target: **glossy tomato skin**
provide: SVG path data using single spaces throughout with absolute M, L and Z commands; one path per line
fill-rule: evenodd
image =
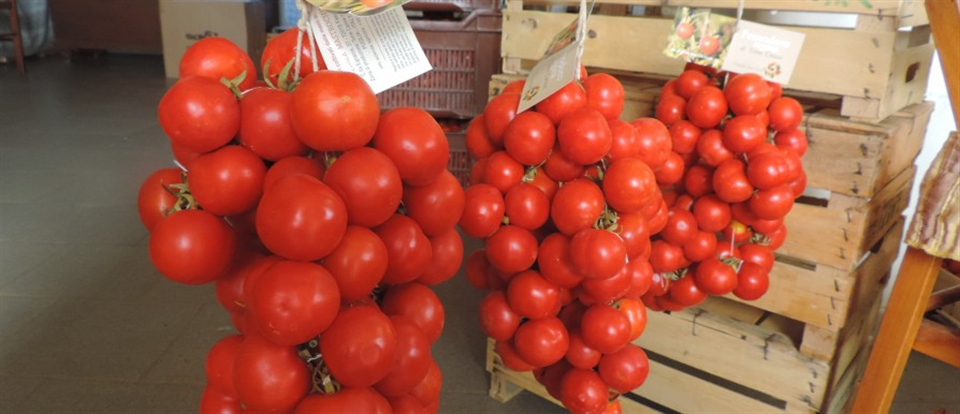
M 562 151 L 559 145 L 556 145 L 542 167 L 544 172 L 553 180 L 559 182 L 567 182 L 584 176 L 585 166 L 577 163 L 569 159 Z
M 756 116 L 748 115 L 742 115 L 733 118 L 727 121 L 724 127 L 723 134 L 723 140 L 724 146 L 734 152 L 745 153 L 750 152 L 765 141 L 767 137 L 767 129 Z
M 565 358 L 573 367 L 588 370 L 592 369 L 598 365 L 601 359 L 602 354 L 585 343 L 579 332 L 574 331 L 569 334 L 570 338 L 570 344 Z
M 613 139 L 611 147 L 606 158 L 611 162 L 615 162 L 621 159 L 628 158 L 636 156 L 639 152 L 640 135 L 636 128 L 632 124 L 618 119 L 608 120 L 608 125 L 611 131 Z
M 240 143 L 260 157 L 270 161 L 276 161 L 286 157 L 306 154 L 309 148 L 295 135 L 290 118 L 290 104 L 293 96 L 289 93 L 279 90 L 267 88 L 255 88 L 246 92 L 240 102 L 241 119 L 237 138 Z
M 601 160 L 610 150 L 613 138 L 606 119 L 599 111 L 589 108 L 583 108 L 569 114 L 560 121 L 557 132 L 557 141 L 565 156 L 573 162 L 583 165 L 593 164 Z
M 263 187 L 265 191 L 282 178 L 288 175 L 299 174 L 304 174 L 318 179 L 322 179 L 325 172 L 325 167 L 315 159 L 299 156 L 290 156 L 282 159 L 273 164 L 267 171 L 264 177 Z
M 488 293 L 480 303 L 479 314 L 479 323 L 485 334 L 489 337 L 499 341 L 506 341 L 513 337 L 520 323 L 520 316 L 508 304 L 505 294 L 500 291 L 493 291 Z
M 569 250 L 570 238 L 560 233 L 553 233 L 545 238 L 540 244 L 537 259 L 541 275 L 548 281 L 564 288 L 571 289 L 577 286 L 584 277 L 574 270 L 569 254 Z
M 521 183 L 524 175 L 524 170 L 523 166 L 504 151 L 498 151 L 487 158 L 486 166 L 482 177 L 482 181 L 497 188 L 502 194 L 506 194 L 509 190 Z
M 758 190 L 765 190 L 789 183 L 788 168 L 786 159 L 777 152 L 769 152 L 755 157 L 751 157 L 750 162 L 747 167 L 747 174 L 750 181 Z
M 502 272 L 510 274 L 518 273 L 531 267 L 535 262 L 538 249 L 537 240 L 530 231 L 520 227 L 511 225 L 501 226 L 493 235 L 484 240 L 484 245 L 489 263 Z
M 767 109 L 772 97 L 769 85 L 760 75 L 753 73 L 745 73 L 733 77 L 727 84 L 724 90 L 724 94 L 732 112 L 736 115 L 755 115 Z
M 658 169 L 666 160 L 672 150 L 672 141 L 669 130 L 662 122 L 653 118 L 641 118 L 630 122 L 636 127 L 640 137 L 639 144 L 638 158 L 654 170 Z
M 527 111 L 517 115 L 508 125 L 503 133 L 503 143 L 507 154 L 518 162 L 524 165 L 539 165 L 547 158 L 556 140 L 556 130 L 554 125 L 547 115 L 532 111 Z
M 805 132 L 799 128 L 795 128 L 778 131 L 774 138 L 777 148 L 792 150 L 801 157 L 805 154 L 808 148 L 808 140 Z
M 711 129 L 703 132 L 697 145 L 697 152 L 705 163 L 712 167 L 716 167 L 728 160 L 733 159 L 733 153 L 724 145 L 722 132 L 715 129 Z
M 511 224 L 533 231 L 539 228 L 545 224 L 549 217 L 550 207 L 550 201 L 547 195 L 539 188 L 531 184 L 521 183 L 508 191 L 504 199 L 506 216 Z
M 685 168 L 684 160 L 680 154 L 671 151 L 665 160 L 657 171 L 655 171 L 655 175 L 657 182 L 660 186 L 669 186 L 679 182 L 683 179 Z
M 783 97 L 773 101 L 768 110 L 770 114 L 770 126 L 773 130 L 780 131 L 795 129 L 799 126 L 803 118 L 803 108 L 797 100 L 787 97 Z
M 256 80 L 257 71 L 249 55 L 228 39 L 213 36 L 198 40 L 187 48 L 180 60 L 179 69 L 179 77 L 183 78 L 191 76 L 202 76 L 219 82 L 223 77 L 231 81 L 245 72 L 245 79 L 237 86 L 242 90 L 246 90 L 252 87 Z
M 582 302 L 584 297 L 588 297 L 597 303 L 608 303 L 622 298 L 631 288 L 634 269 L 628 264 L 624 264 L 618 272 L 613 276 L 605 279 L 587 278 L 581 283 L 579 292 Z
M 685 99 L 689 100 L 696 92 L 710 84 L 710 80 L 706 74 L 702 72 L 694 70 L 687 70 L 680 74 L 675 81 L 674 86 L 677 95 L 678 95 Z
M 364 146 L 372 139 L 377 128 L 380 117 L 380 109 L 377 99 L 369 85 L 356 74 L 336 71 L 320 71 L 306 76 L 297 87 L 293 94 L 290 108 L 292 125 L 297 136 L 308 146 L 318 151 L 346 151 Z
M 614 353 L 604 355 L 600 362 L 598 371 L 604 383 L 620 393 L 626 393 L 638 388 L 644 383 L 649 373 L 649 362 L 645 352 L 639 346 L 629 343 L 626 347 Z
M 624 297 L 635 297 L 642 296 L 649 292 L 653 284 L 654 273 L 652 267 L 647 259 L 633 260 L 627 265 L 631 272 L 631 282 L 630 287 Z
M 230 269 L 236 249 L 236 242 L 234 232 L 224 220 L 210 213 L 199 210 L 185 210 L 170 215 L 156 224 L 150 234 L 149 247 L 151 261 L 161 274 L 174 281 L 190 285 L 198 285 L 211 282 Z
M 460 267 L 463 260 L 464 252 L 463 242 L 459 232 L 452 228 L 445 233 L 429 239 L 432 250 L 432 258 L 429 264 L 421 275 L 416 280 L 429 286 L 436 285 L 450 279 L 456 274 Z
M 325 362 L 334 378 L 345 386 L 360 387 L 368 387 L 383 379 L 389 372 L 395 360 L 399 346 L 395 328 L 389 318 L 377 308 L 369 306 L 359 306 L 342 309 L 320 340 L 319 346 Z
M 701 164 L 697 164 L 690 167 L 685 174 L 684 178 L 683 187 L 690 196 L 697 198 L 713 193 L 712 178 L 714 171 L 711 167 Z
M 571 236 L 581 230 L 592 226 L 595 221 L 599 218 L 603 211 L 604 199 L 603 193 L 597 185 L 588 179 L 578 179 L 567 183 L 558 190 L 551 206 L 551 216 L 556 227 L 564 234 Z
M 699 231 L 684 244 L 683 249 L 684 256 L 690 261 L 698 262 L 705 260 L 713 255 L 717 247 L 717 240 L 714 232 Z
M 257 208 L 256 221 L 257 232 L 264 245 L 274 253 L 292 260 L 312 261 L 321 259 L 329 254 L 339 243 L 347 227 L 347 210 L 344 203 L 333 189 L 315 178 L 300 174 L 294 174 L 280 179 L 264 194 Z
M 703 291 L 709 294 L 719 296 L 727 294 L 733 291 L 737 286 L 738 281 L 737 274 L 732 267 L 715 258 L 711 258 L 699 263 L 694 278 L 697 286 Z
M 661 97 L 658 103 L 655 114 L 657 119 L 668 126 L 674 125 L 685 118 L 685 110 L 687 102 L 681 97 L 674 95 L 666 95 Z
M 714 233 L 722 231 L 731 221 L 732 215 L 730 205 L 717 197 L 713 195 L 708 195 L 700 197 L 694 202 L 693 211 L 698 227 L 705 232 Z
M 583 87 L 577 82 L 571 82 L 550 96 L 538 103 L 535 108 L 537 112 L 547 115 L 555 125 L 559 125 L 566 116 L 582 108 L 587 107 L 587 94 Z
M 205 371 L 209 387 L 226 396 L 236 398 L 237 394 L 233 378 L 233 372 L 234 362 L 243 342 L 243 335 L 231 335 L 221 339 L 211 348 L 206 357 L 205 364 Z
M 682 247 L 676 246 L 663 240 L 657 240 L 652 243 L 651 252 L 650 263 L 653 267 L 653 270 L 658 273 L 665 272 L 672 272 L 684 267 L 688 264 L 683 252 Z
M 535 367 L 543 367 L 551 365 L 564 358 L 569 346 L 569 336 L 567 330 L 559 319 L 551 316 L 539 319 L 529 320 L 520 325 L 514 337 L 514 343 L 517 354 L 525 361 Z
M 615 308 L 604 304 L 596 304 L 589 307 L 584 313 L 580 325 L 580 330 L 584 340 L 588 345 L 605 354 L 615 352 L 620 349 L 628 343 L 631 332 L 630 322 L 626 315 Z
M 484 111 L 483 115 L 487 133 L 490 140 L 495 147 L 503 147 L 504 139 L 504 134 L 508 126 L 517 115 L 517 108 L 520 102 L 520 93 L 504 93 L 495 97 L 489 101 Z
M 305 363 L 298 355 L 295 347 L 277 345 L 257 335 L 247 335 L 240 347 L 234 366 L 234 381 L 239 399 L 247 411 L 290 412 L 306 396 L 310 388 L 310 374 Z
M 688 119 L 693 125 L 704 129 L 716 127 L 727 115 L 728 105 L 723 93 L 720 89 L 712 86 L 707 86 L 697 91 L 690 99 L 686 107 L 686 114 Z
M 707 297 L 707 293 L 701 290 L 696 284 L 693 276 L 686 276 L 679 279 L 670 286 L 669 298 L 675 302 L 683 306 L 695 306 L 703 302 Z
M 439 338 L 443 330 L 445 321 L 445 310 L 439 298 L 429 287 L 418 282 L 413 282 L 391 287 L 385 296 L 382 305 L 383 312 L 389 315 L 403 315 L 423 330 L 432 345 Z
M 352 302 L 361 300 L 370 295 L 372 290 L 381 280 L 387 269 L 388 255 L 387 248 L 381 240 L 374 232 L 367 228 L 359 226 L 348 226 L 340 242 L 336 247 L 323 261 L 323 265 L 335 279 L 340 293 L 341 299 L 345 302 Z
M 208 385 L 204 390 L 201 398 L 199 410 L 201 414 L 238 414 L 243 412 L 240 402 L 235 396 L 230 396 L 222 393 Z
M 617 211 L 627 213 L 638 212 L 645 206 L 654 201 L 659 190 L 654 173 L 648 165 L 639 159 L 635 158 L 626 158 L 614 162 L 608 167 L 602 182 L 604 195 L 608 204 Z
M 661 237 L 669 243 L 680 246 L 687 242 L 698 230 L 697 220 L 692 213 L 681 208 L 674 207 L 669 210 L 668 215 L 668 220 L 665 228 L 660 233 Z
M 574 414 L 587 414 L 602 413 L 607 404 L 608 398 L 608 387 L 596 371 L 573 368 L 564 375 L 561 383 L 560 392 L 561 396 L 560 400 L 569 411 Z
M 618 234 L 623 241 L 626 249 L 627 256 L 631 261 L 640 258 L 644 258 L 649 256 L 651 244 L 649 230 L 646 223 L 641 214 L 620 213 L 619 218 L 617 223 L 619 226 Z
M 545 279 L 536 270 L 528 270 L 518 274 L 511 279 L 506 292 L 507 302 L 516 314 L 522 317 L 532 319 L 538 319 L 550 316 L 555 316 L 560 307 L 560 288 Z
M 163 168 L 155 171 L 145 179 L 139 190 L 138 197 L 138 211 L 141 222 L 149 232 L 157 223 L 165 217 L 167 212 L 176 204 L 177 198 L 170 191 L 177 192 L 168 186 L 183 183 L 183 171 L 178 168 Z
M 738 287 L 732 292 L 739 298 L 745 300 L 756 300 L 763 296 L 769 288 L 769 279 L 768 272 L 759 265 L 744 261 L 738 273 Z
M 497 188 L 487 184 L 479 184 L 468 187 L 464 193 L 464 209 L 458 224 L 466 234 L 478 238 L 486 238 L 498 230 L 505 214 L 505 204 L 501 193 Z
M 670 126 L 669 130 L 671 135 L 672 145 L 672 150 L 680 154 L 686 154 L 693 153 L 696 149 L 699 138 L 702 132 L 700 128 L 685 120 L 677 122 Z
M 719 199 L 729 203 L 736 203 L 745 201 L 751 198 L 755 188 L 750 183 L 746 174 L 746 164 L 738 159 L 730 159 L 719 166 L 715 171 L 713 177 L 713 186 L 717 196 Z
M 377 149 L 362 147 L 344 153 L 329 168 L 324 177 L 324 182 L 337 193 L 346 205 L 349 224 L 367 227 L 374 227 L 383 223 L 393 215 L 400 204 L 403 190 L 400 174 L 391 159 Z
M 495 145 L 491 140 L 487 131 L 484 116 L 481 114 L 474 118 L 470 123 L 467 129 L 465 139 L 465 143 L 468 154 L 475 159 L 485 158 L 503 148 Z
M 795 195 L 792 189 L 787 184 L 769 189 L 757 191 L 750 199 L 750 208 L 758 218 L 766 220 L 775 220 L 783 218 L 793 207 Z
M 587 107 L 595 109 L 601 113 L 608 120 L 618 119 L 624 106 L 625 93 L 622 85 L 619 80 L 608 74 L 602 73 L 599 73 L 588 76 L 582 83 L 586 93 Z
M 308 262 L 281 261 L 273 265 L 260 276 L 253 287 L 254 294 L 250 309 L 259 323 L 263 336 L 280 345 L 295 345 L 306 342 L 324 332 L 331 324 L 339 309 L 341 296 L 335 279 L 326 269 L 319 265 Z
M 772 250 L 765 246 L 751 243 L 740 246 L 741 256 L 742 260 L 747 263 L 752 263 L 757 265 L 766 272 L 771 272 L 775 262 L 775 257 Z
M 431 405 L 438 401 L 442 387 L 442 373 L 435 359 L 431 359 L 429 368 L 427 374 L 422 381 L 419 382 L 410 393 L 422 403 L 426 405 Z
M 259 201 L 262 194 L 266 168 L 262 160 L 250 150 L 240 146 L 230 145 L 200 156 L 192 163 L 189 178 L 190 190 L 198 202 L 206 211 L 222 216 L 230 216 L 245 212 L 255 207 Z
M 315 393 L 308 396 L 300 402 L 293 413 L 296 414 L 308 414 L 323 413 L 327 414 L 340 413 L 370 413 L 374 412 L 373 403 L 370 398 L 370 391 L 366 388 L 357 388 L 345 387 L 332 394 Z
M 396 315 L 389 317 L 395 329 L 398 342 L 397 358 L 386 377 L 374 385 L 375 389 L 385 396 L 391 397 L 406 394 L 424 379 L 430 367 L 431 355 L 429 338 L 417 325 L 403 316 Z
M 174 145 L 199 153 L 209 152 L 226 144 L 236 136 L 240 126 L 240 107 L 233 93 L 225 86 L 219 82 L 205 77 L 194 76 L 181 79 L 169 89 L 160 101 L 158 112 L 160 125 Z
M 505 366 L 513 371 L 520 372 L 531 371 L 537 368 L 539 368 L 526 361 L 518 355 L 515 348 L 510 341 L 497 341 L 495 348 L 496 353 L 501 357 Z
M 434 182 L 447 167 L 450 153 L 449 143 L 441 127 L 431 115 L 422 109 L 411 107 L 402 107 L 386 111 L 381 117 L 372 142 L 374 147 L 391 159 L 396 166 L 404 183 L 413 186 L 423 186 Z
M 373 230 L 380 237 L 387 249 L 388 257 L 387 269 L 382 280 L 384 283 L 396 285 L 412 281 L 418 278 L 425 270 L 432 258 L 432 247 L 428 239 L 413 219 L 399 214 L 394 214 L 384 223 Z
M 586 228 L 579 231 L 571 238 L 570 247 L 571 262 L 574 268 L 587 279 L 608 279 L 619 273 L 627 261 L 627 251 L 622 239 L 615 233 L 605 230 Z
M 265 46 L 261 56 L 260 67 L 265 69 L 264 77 L 270 79 L 273 84 L 277 86 L 279 79 L 279 74 L 288 63 L 293 62 L 288 75 L 288 81 L 294 81 L 296 73 L 296 58 L 298 51 L 298 37 L 301 45 L 299 49 L 300 56 L 299 77 L 301 79 L 314 72 L 313 61 L 316 57 L 319 70 L 325 70 L 326 66 L 317 46 L 311 48 L 310 39 L 307 33 L 295 27 L 285 31 L 271 39 Z
M 630 335 L 629 337 L 631 342 L 635 340 L 641 336 L 647 324 L 647 317 L 646 308 L 638 298 L 634 297 L 624 297 L 618 301 L 615 305 L 621 312 L 625 314 L 630 322 Z

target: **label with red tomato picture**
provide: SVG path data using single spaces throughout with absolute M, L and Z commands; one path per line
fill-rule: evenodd
M 719 69 L 726 57 L 731 40 L 736 27 L 736 19 L 731 17 L 716 13 L 710 9 L 692 9 L 688 7 L 679 7 L 676 13 L 672 32 L 668 37 L 667 45 L 663 52 L 668 57 L 682 59 L 700 65 Z

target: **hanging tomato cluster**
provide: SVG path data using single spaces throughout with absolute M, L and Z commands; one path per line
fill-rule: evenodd
M 191 286 L 215 282 L 218 301 L 230 314 L 240 334 L 224 338 L 211 348 L 206 361 L 207 385 L 200 406 L 201 413 L 271 412 L 294 413 L 437 413 L 442 376 L 430 350 L 444 327 L 444 307 L 430 287 L 453 277 L 462 262 L 463 246 L 456 228 L 465 198 L 457 178 L 446 170 L 450 144 L 434 118 L 418 108 L 398 108 L 382 113 L 372 89 L 356 74 L 324 70 L 308 47 L 297 48 L 299 32 L 293 29 L 269 41 L 262 60 L 266 81 L 255 85 L 253 61 L 241 50 L 224 38 L 205 38 L 188 49 L 180 64 L 181 79 L 164 95 L 159 106 L 159 120 L 183 169 L 160 169 L 145 180 L 139 195 L 140 217 L 150 233 L 150 260 L 165 277 Z
M 769 289 L 769 273 L 774 265 L 774 251 L 784 243 L 787 233 L 784 218 L 807 185 L 801 159 L 807 148 L 807 138 L 800 126 L 804 110 L 796 99 L 782 96 L 782 87 L 755 74 L 723 75 L 692 64 L 690 68 L 664 86 L 656 111 L 657 118 L 668 127 L 672 150 L 667 162 L 678 166 L 658 176 L 669 209 L 666 221 L 652 245 L 650 262 L 655 274 L 654 287 L 643 301 L 653 310 L 678 310 L 701 303 L 709 295 L 733 294 L 743 300 L 757 300 Z M 724 78 L 729 79 L 721 90 L 718 81 Z

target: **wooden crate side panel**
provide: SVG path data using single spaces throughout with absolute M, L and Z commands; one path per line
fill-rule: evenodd
M 857 354 L 849 369 L 843 374 L 838 383 L 831 391 L 829 398 L 824 406 L 826 407 L 824 413 L 847 413 L 851 407 L 849 405 L 852 401 L 866 368 L 872 346 L 864 346 Z
M 902 50 L 895 51 L 889 73 L 890 84 L 883 90 L 870 91 L 871 96 L 850 96 L 844 99 L 841 112 L 844 116 L 874 119 L 883 119 L 905 107 L 923 100 L 932 63 L 932 58 L 935 47 L 931 42 L 922 45 Z
M 647 331 L 636 343 L 652 352 L 705 372 L 769 395 L 777 395 L 789 402 L 806 404 L 810 409 L 817 409 L 824 398 L 828 371 L 827 363 L 802 356 L 789 339 L 781 334 L 697 309 L 669 314 L 650 312 Z
M 928 126 L 934 107 L 933 102 L 922 102 L 907 107 L 884 120 L 882 124 L 894 127 L 893 132 L 885 142 L 879 161 L 878 173 L 871 193 L 881 190 L 901 172 L 910 167 L 921 150 Z M 872 193 L 864 196 L 873 196 Z
M 883 16 L 898 16 L 902 18 L 913 16 L 914 8 L 910 7 L 917 0 L 883 0 L 849 1 L 799 0 L 746 0 L 744 4 L 745 9 L 805 11 L 812 12 L 830 12 L 867 14 Z M 680 6 L 736 9 L 740 3 L 736 0 L 598 0 L 595 4 L 604 5 Z M 563 5 L 574 6 L 580 3 L 576 0 L 523 0 L 522 4 L 533 5 Z M 516 0 L 512 0 L 507 3 L 520 3 Z M 917 9 L 923 9 L 922 5 Z

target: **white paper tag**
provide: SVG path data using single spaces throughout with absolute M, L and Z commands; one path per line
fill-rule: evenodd
M 768 80 L 784 85 L 788 84 L 797 61 L 805 38 L 805 34 L 770 26 L 741 20 L 730 44 L 728 53 L 721 69 L 737 73 L 756 73 Z
M 412 29 L 402 8 L 397 7 L 371 16 L 357 16 L 350 14 L 339 14 L 317 9 L 311 10 L 309 21 L 327 67 L 331 70 L 354 72 L 366 81 L 376 94 L 424 73 L 432 69 Z

